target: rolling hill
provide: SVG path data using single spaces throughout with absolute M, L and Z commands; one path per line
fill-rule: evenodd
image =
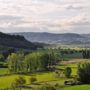
M 33 43 L 25 39 L 24 36 L 14 35 L 5 34 L 0 32 L 0 47 L 12 47 L 18 49 L 27 49 L 34 50 L 38 48 L 39 46 L 40 48 L 40 45 Z
M 90 34 L 86 35 L 88 34 L 82 34 L 70 33 L 58 34 L 50 33 L 42 32 L 44 33 L 36 32 L 23 32 L 21 33 L 12 33 L 15 35 L 21 35 L 25 37 L 28 41 L 35 42 L 45 43 L 52 44 L 84 44 L 82 45 L 86 44 L 90 44 Z

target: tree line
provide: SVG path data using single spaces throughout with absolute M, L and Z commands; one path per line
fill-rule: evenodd
M 57 62 L 56 58 L 56 54 L 55 56 L 54 52 L 37 52 L 39 51 L 35 52 L 25 55 L 22 53 L 12 53 L 12 54 L 8 56 L 7 60 L 8 66 L 9 71 L 12 73 L 28 73 L 29 72 L 30 73 L 39 71 L 43 71 L 52 69 L 54 64 Z

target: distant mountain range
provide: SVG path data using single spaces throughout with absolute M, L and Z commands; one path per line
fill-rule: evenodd
M 14 35 L 5 34 L 0 32 L 0 47 L 6 48 L 11 47 L 15 48 L 16 49 L 21 49 L 34 50 L 38 48 L 38 47 L 42 47 L 36 43 L 33 43 L 25 39 L 24 36 Z
M 20 35 L 25 37 L 28 41 L 35 42 L 43 43 L 54 44 L 84 44 L 82 45 L 86 44 L 90 44 L 90 34 L 82 34 L 70 33 L 58 34 L 50 33 L 42 32 L 44 33 L 36 32 L 24 32 L 20 33 L 11 33 L 15 35 Z

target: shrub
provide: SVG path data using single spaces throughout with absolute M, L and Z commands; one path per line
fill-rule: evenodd
M 25 78 L 21 76 L 20 75 L 17 79 L 16 78 L 12 84 L 13 87 L 16 87 L 24 85 L 26 82 Z
M 75 85 L 75 83 L 71 80 L 67 81 L 65 81 L 64 84 L 67 85 Z
M 72 71 L 70 67 L 66 67 L 65 70 L 65 72 L 64 73 L 67 78 L 70 78 Z
M 82 83 L 86 84 L 90 84 L 90 63 L 88 62 L 82 62 L 84 63 L 79 63 L 78 66 L 78 80 Z
M 58 77 L 60 77 L 60 72 L 59 71 L 55 71 L 56 77 L 60 78 Z
M 38 80 L 34 77 L 31 77 L 30 79 L 30 83 L 33 83 Z
M 76 79 L 71 79 L 73 80 L 68 80 L 63 83 L 66 85 L 80 85 L 81 83 Z

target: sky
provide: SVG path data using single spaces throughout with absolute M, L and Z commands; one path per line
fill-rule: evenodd
M 60 33 L 90 33 L 90 0 L 0 0 L 0 31 L 3 32 L 7 33 L 14 32 L 43 32 Z

